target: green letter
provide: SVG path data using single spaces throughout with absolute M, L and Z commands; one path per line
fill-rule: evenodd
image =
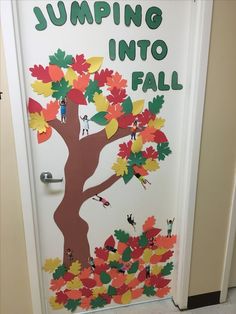
M 101 24 L 103 18 L 109 16 L 109 15 L 111 11 L 110 6 L 107 2 L 103 1 L 98 1 L 100 2 L 95 2 L 94 4 L 95 20 L 97 24 Z
M 59 10 L 60 16 L 59 18 L 56 17 L 54 11 L 54 10 L 51 4 L 47 4 L 46 9 L 47 7 L 48 14 L 52 23 L 57 26 L 61 26 L 65 24 L 67 20 L 67 15 L 64 3 L 61 1 L 59 1 L 57 5 Z
M 158 89 L 162 91 L 170 90 L 170 86 L 167 84 L 165 84 L 165 74 L 164 72 L 160 72 L 159 75 L 158 85 Z
M 71 5 L 71 12 L 70 19 L 72 24 L 76 26 L 77 22 L 78 19 L 80 24 L 84 24 L 85 22 L 85 17 L 86 19 L 88 24 L 92 24 L 93 22 L 93 18 L 89 7 L 87 2 L 85 1 L 81 1 L 83 2 L 79 5 L 80 4 L 76 1 L 73 1 Z
M 152 55 L 156 60 L 161 60 L 165 58 L 167 54 L 168 50 L 166 43 L 162 40 L 156 40 L 153 44 L 151 49 Z M 161 48 L 161 52 L 157 52 L 157 48 L 159 47 Z
M 183 85 L 178 83 L 178 74 L 175 70 L 172 74 L 172 81 L 171 86 L 173 90 L 179 90 L 183 89 Z
M 142 77 L 144 76 L 144 73 L 142 72 L 133 72 L 132 75 L 132 90 L 136 91 L 138 89 L 138 85 L 143 83 Z
M 35 26 L 36 30 L 41 31 L 46 29 L 47 27 L 47 22 L 40 8 L 38 7 L 34 7 L 33 12 L 34 10 L 35 15 L 37 18 L 39 22 L 40 23 Z
M 148 72 L 145 79 L 142 90 L 144 91 L 142 92 L 147 92 L 148 89 L 152 89 L 154 91 L 158 90 L 157 89 L 156 81 L 154 76 L 152 72 Z
M 140 40 L 137 42 L 137 46 L 140 47 L 140 55 L 142 60 L 146 60 L 147 58 L 147 49 L 150 45 L 150 41 L 148 40 Z
M 133 10 L 130 5 L 126 5 L 125 8 L 125 24 L 126 26 L 130 26 L 132 20 L 135 25 L 139 27 L 140 25 L 141 27 L 142 17 L 142 9 L 141 5 L 137 5 L 135 8 L 135 13 Z
M 109 56 L 112 61 L 114 61 L 116 58 L 116 43 L 114 39 L 110 39 L 109 42 Z
M 127 54 L 127 56 L 131 61 L 135 60 L 135 51 L 136 53 L 135 45 L 135 41 L 133 40 L 130 41 L 129 46 L 128 45 L 125 40 L 121 40 L 119 43 L 119 56 L 120 60 L 124 60 Z
M 120 23 L 120 4 L 116 2 L 113 4 L 113 15 L 114 23 L 117 25 L 121 24 Z
M 157 7 L 151 7 L 147 10 L 145 18 L 146 22 L 146 23 L 150 29 L 157 29 L 160 25 L 162 21 L 162 11 Z

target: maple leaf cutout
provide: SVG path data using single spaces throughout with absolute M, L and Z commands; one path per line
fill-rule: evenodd
M 142 113 L 138 114 L 137 118 L 139 123 L 139 126 L 142 127 L 142 126 L 146 126 L 150 120 L 154 120 L 155 118 L 155 114 L 151 113 L 148 109 L 145 109 Z
M 42 109 L 43 115 L 46 121 L 50 121 L 55 119 L 59 109 L 59 102 L 57 101 L 50 101 L 52 102 L 48 103 L 46 109 Z
M 96 72 L 94 78 L 96 81 L 97 79 L 98 85 L 99 87 L 103 87 L 107 82 L 107 79 L 111 77 L 113 72 L 113 70 L 105 69 L 106 70 L 101 70 L 101 72 Z
M 155 137 L 155 135 L 156 129 L 152 127 L 148 127 L 141 132 L 140 133 L 141 138 L 142 136 L 143 143 L 150 142 L 154 141 Z
M 126 90 L 122 89 L 121 90 L 115 87 L 116 88 L 112 89 L 111 94 L 107 96 L 107 98 L 110 103 L 111 104 L 116 105 L 114 104 L 122 103 L 125 99 L 127 97 Z
M 79 91 L 84 92 L 86 89 L 89 83 L 90 78 L 90 74 L 89 73 L 87 74 L 80 74 L 82 75 L 78 77 L 76 81 L 75 79 L 73 82 L 73 87 L 76 89 L 81 90 Z
M 45 133 L 47 129 L 49 126 L 47 122 L 45 120 L 42 111 L 39 115 L 39 113 L 31 113 L 30 115 L 30 119 L 29 124 L 30 128 L 31 128 L 38 131 L 40 133 Z
M 143 225 L 143 227 L 142 227 L 144 232 L 145 232 L 153 228 L 156 222 L 156 220 L 154 216 L 151 216 L 147 218 Z
M 43 269 L 45 272 L 49 272 L 50 273 L 54 272 L 55 269 L 61 264 L 61 260 L 58 258 L 54 258 L 56 259 L 46 259 L 44 264 Z
M 66 281 L 61 277 L 61 278 L 54 280 L 53 278 L 50 283 L 50 290 L 54 291 L 58 291 L 65 285 Z
M 130 141 L 126 143 L 119 144 L 120 149 L 118 155 L 119 156 L 123 158 L 128 158 L 130 156 L 131 152 L 132 141 Z
M 127 80 L 121 78 L 123 77 L 117 72 L 115 74 L 110 77 L 107 78 L 107 85 L 109 86 L 111 86 L 107 89 L 111 91 L 115 88 L 119 89 L 123 89 L 127 87 Z
M 151 145 L 149 148 L 148 146 L 144 152 L 142 152 L 143 157 L 148 158 L 146 159 L 150 158 L 155 159 L 158 157 L 158 153 Z
M 122 112 L 123 108 L 119 103 L 114 105 L 109 105 L 107 110 L 108 112 L 105 116 L 106 119 L 108 120 L 117 119 L 123 115 L 124 113 Z
M 73 60 L 72 69 L 76 71 L 77 73 L 82 74 L 86 72 L 88 72 L 88 68 L 90 67 L 90 64 L 86 62 L 86 59 L 84 58 L 84 54 L 80 54 L 82 55 L 76 55 L 75 59 L 74 57 Z
M 167 286 L 166 287 L 157 289 L 156 295 L 161 298 L 165 297 L 170 292 L 171 288 Z
M 127 162 L 127 160 L 122 158 L 117 158 L 117 162 L 113 164 L 112 168 L 115 172 L 117 176 L 123 176 L 123 175 L 128 173 Z
M 31 72 L 32 77 L 36 77 L 37 79 L 42 81 L 43 83 L 47 83 L 51 81 L 51 78 L 49 74 L 49 68 L 48 66 L 44 68 L 42 65 L 34 65 L 34 67 L 29 69 Z
M 49 302 L 52 308 L 56 310 L 61 309 L 65 306 L 64 305 L 56 302 L 56 298 L 57 297 L 53 296 L 51 298 L 50 296 Z

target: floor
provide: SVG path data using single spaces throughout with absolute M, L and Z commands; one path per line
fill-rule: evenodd
M 236 314 L 236 288 L 234 288 L 229 290 L 228 300 L 226 303 L 218 305 L 210 306 L 202 308 L 186 311 L 179 311 L 174 305 L 171 300 L 166 300 L 130 306 L 109 310 L 102 311 L 98 311 L 95 313 L 104 314 L 175 314 L 180 313 L 180 314 L 184 313 L 189 314 Z

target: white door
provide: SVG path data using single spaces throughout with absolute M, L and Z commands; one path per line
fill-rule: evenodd
M 35 218 L 39 263 L 42 268 L 42 291 L 47 313 L 53 313 L 55 309 L 78 311 L 126 304 L 171 296 L 172 278 L 177 226 L 182 218 L 178 210 L 180 186 L 182 182 L 181 162 L 185 153 L 182 148 L 186 117 L 186 100 L 190 91 L 188 75 L 191 15 L 195 3 L 191 1 L 100 1 L 17 1 L 14 19 L 18 19 L 19 33 L 18 51 L 27 106 L 27 116 L 26 127 L 30 133 L 30 146 L 33 165 L 36 212 Z

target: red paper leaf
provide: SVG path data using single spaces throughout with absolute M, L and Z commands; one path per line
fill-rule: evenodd
M 65 304 L 67 302 L 68 298 L 68 297 L 64 292 L 60 291 L 56 293 L 56 302 L 60 304 Z
M 174 252 L 169 250 L 170 251 L 168 251 L 161 256 L 161 258 L 160 262 L 165 262 L 170 258 L 172 257 Z
M 153 228 L 156 222 L 156 220 L 154 216 L 149 216 L 151 217 L 148 217 L 143 225 L 143 231 L 145 232 Z
M 134 278 L 128 285 L 129 288 L 133 288 L 137 287 L 140 283 L 140 281 L 136 278 Z
M 76 89 L 72 89 L 68 92 L 67 97 L 76 104 L 79 105 L 87 105 L 87 102 L 83 94 L 80 90 Z
M 55 65 L 49 65 L 49 69 L 48 69 L 50 77 L 51 77 L 51 81 L 55 81 L 53 82 L 60 81 L 64 76 L 64 74 L 62 70 L 59 66 Z
M 46 132 L 44 133 L 45 132 L 41 133 L 37 132 L 37 139 L 39 144 L 44 142 L 48 140 L 51 137 L 52 133 L 52 129 L 53 128 L 49 127 L 47 129 L 46 127 Z
M 104 293 L 99 296 L 106 301 L 106 304 L 110 304 L 112 299 L 112 297 L 107 294 Z
M 80 279 L 84 279 L 88 278 L 91 272 L 91 270 L 89 266 L 88 268 L 86 268 L 82 269 L 81 274 L 80 272 L 79 277 Z
M 143 112 L 138 115 L 137 116 L 139 124 L 140 127 L 144 126 L 148 125 L 147 124 L 150 120 L 154 120 L 155 119 L 155 115 L 151 113 L 148 109 L 145 109 Z
M 108 88 L 108 90 L 112 91 L 114 89 L 125 89 L 123 88 L 127 87 L 127 80 L 121 78 L 123 77 L 117 72 L 116 73 L 112 75 L 113 76 L 107 78 L 107 85 L 111 87 Z
M 43 108 L 42 107 L 38 102 L 31 98 L 29 98 L 28 105 L 28 109 L 29 113 L 39 113 L 41 112 Z
M 76 79 L 78 80 L 74 80 L 73 85 L 74 88 L 80 90 L 82 92 L 84 92 L 87 87 L 89 83 L 90 78 L 90 74 L 89 73 L 87 74 L 83 74 Z
M 84 286 L 88 288 L 92 288 L 96 286 L 96 282 L 95 280 L 90 278 L 85 278 L 87 279 L 81 279 L 82 282 Z
M 118 155 L 119 156 L 123 158 L 128 158 L 130 156 L 131 152 L 132 141 L 130 141 L 126 143 L 119 144 L 120 149 Z
M 134 117 L 132 114 L 129 114 L 121 116 L 118 120 L 119 126 L 121 128 L 126 128 L 132 125 L 135 119 L 135 115 Z
M 92 299 L 92 297 L 85 297 L 87 298 L 82 298 L 81 301 L 80 307 L 83 309 L 88 310 L 90 307 L 90 303 Z
M 134 249 L 134 248 L 138 248 L 139 246 L 139 237 L 130 237 L 128 241 L 127 240 L 127 245 Z
M 105 241 L 104 246 L 105 247 L 109 246 L 114 248 L 115 244 L 115 241 L 113 236 L 112 235 Z
M 57 101 L 51 101 L 51 102 L 47 104 L 47 108 L 42 110 L 43 114 L 44 117 L 46 121 L 50 121 L 55 119 L 59 109 L 59 102 Z
M 170 292 L 171 288 L 167 286 L 167 287 L 157 289 L 156 294 L 158 297 L 162 298 L 166 296 Z
M 118 304 L 122 304 L 121 298 L 123 297 L 119 295 L 115 295 L 114 297 L 113 295 L 113 301 Z
M 74 58 L 73 57 L 73 62 L 72 66 L 73 70 L 75 70 L 77 73 L 82 74 L 86 72 L 88 72 L 88 68 L 90 67 L 90 64 L 86 62 L 86 61 L 83 54 L 79 55 L 75 55 L 77 56 Z
M 31 74 L 34 78 L 35 77 L 39 80 L 40 80 L 45 83 L 47 83 L 51 81 L 51 78 L 49 74 L 49 68 L 48 66 L 44 68 L 42 65 L 34 65 L 34 67 L 29 69 L 31 72 Z
M 101 72 L 96 72 L 94 76 L 94 80 L 97 80 L 98 84 L 99 87 L 103 87 L 107 82 L 107 78 L 112 76 L 113 70 L 110 70 L 106 68 L 105 70 L 101 70 Z
M 162 131 L 158 130 L 157 129 L 154 135 L 154 141 L 157 143 L 161 143 L 168 142 L 168 140 L 164 133 Z
M 109 106 L 107 111 L 109 112 L 105 115 L 105 118 L 108 120 L 117 119 L 123 115 L 125 114 L 122 111 L 122 106 L 118 103 L 119 104 L 111 105 Z
M 103 264 L 103 265 L 96 266 L 95 270 L 93 271 L 98 274 L 99 274 L 104 271 L 104 272 L 109 269 L 109 266 L 107 264 Z
M 143 253 L 144 249 L 142 248 L 139 248 L 135 249 L 135 250 L 131 252 L 131 257 L 134 259 L 138 259 Z
M 155 255 L 151 256 L 150 260 L 150 264 L 157 264 L 159 261 L 160 263 L 161 257 L 160 255 L 153 254 Z
M 113 287 L 118 288 L 122 286 L 126 278 L 126 276 L 122 274 L 120 274 L 116 277 L 118 278 L 113 279 L 112 283 L 111 284 Z
M 146 237 L 149 239 L 153 238 L 161 232 L 161 229 L 155 228 L 152 229 L 147 231 L 146 233 Z
M 128 291 L 129 289 L 129 287 L 125 284 L 122 285 L 122 286 L 117 289 L 117 294 L 121 295 Z
M 143 157 L 147 159 L 149 158 L 156 159 L 158 157 L 158 153 L 151 145 L 149 148 L 148 146 L 144 152 L 142 152 Z
M 69 272 L 65 273 L 65 275 L 63 277 L 64 280 L 67 281 L 72 281 L 70 280 L 74 279 L 75 275 Z
M 65 293 L 69 299 L 76 300 L 80 299 L 82 295 L 82 292 L 79 290 L 69 290 L 71 291 L 66 291 Z
M 125 99 L 127 97 L 126 90 L 124 89 L 117 89 L 116 86 L 113 90 L 112 88 L 111 94 L 107 96 L 107 98 L 110 103 L 110 104 L 114 105 L 120 103 L 122 103 Z
M 146 277 L 146 269 L 145 268 L 139 273 L 138 278 L 139 282 L 141 282 L 145 281 Z
M 81 289 L 80 290 L 83 296 L 88 297 L 92 296 L 92 291 L 89 289 L 84 287 Z
M 132 297 L 132 299 L 136 299 L 140 297 L 141 295 L 142 297 L 143 292 L 143 288 L 138 288 L 136 289 L 131 291 Z
M 155 286 L 158 288 L 163 288 L 169 284 L 171 280 L 170 279 L 166 279 L 162 277 L 158 277 L 156 281 Z
M 62 278 L 61 278 L 54 280 L 55 279 L 51 279 L 50 285 L 50 289 L 53 291 L 57 291 L 61 289 L 65 284 L 67 282 Z
M 109 253 L 105 248 L 101 248 L 102 247 L 98 248 L 95 248 L 95 253 L 97 257 L 101 258 L 105 261 L 107 260 Z

